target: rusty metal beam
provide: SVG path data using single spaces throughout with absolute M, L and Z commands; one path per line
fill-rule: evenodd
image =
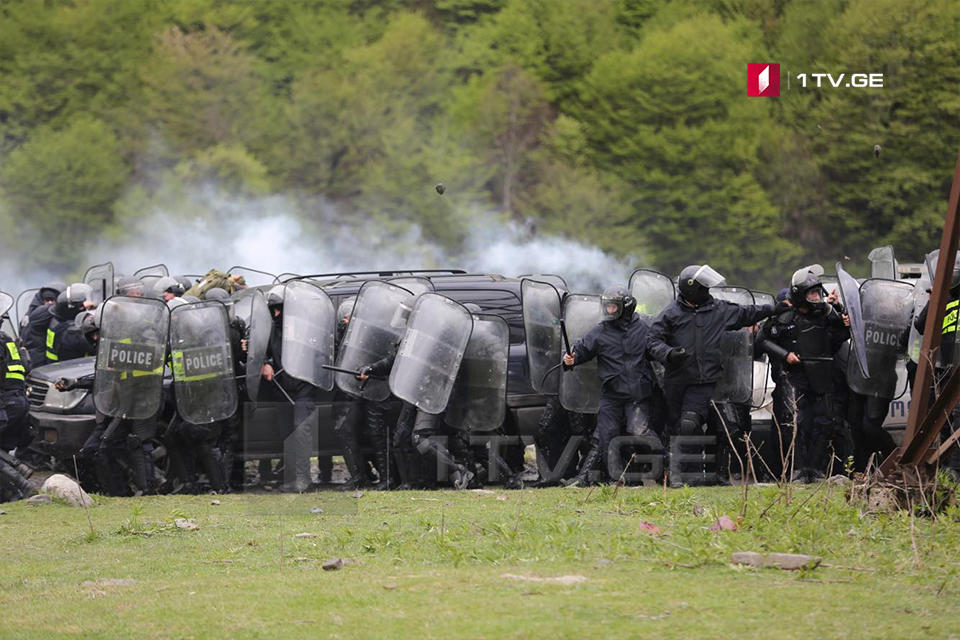
M 938 449 L 930 454 L 926 461 L 928 464 L 933 465 L 943 456 L 950 447 L 960 439 L 960 429 L 953 432 L 950 436 L 943 441 Z
M 881 468 L 885 473 L 893 470 L 898 466 L 916 466 L 929 457 L 929 449 L 934 442 L 946 417 L 943 413 L 943 405 L 949 400 L 946 387 L 937 402 L 941 405 L 938 413 L 931 413 L 930 401 L 933 394 L 934 366 L 937 351 L 940 347 L 945 306 L 949 300 L 949 292 L 954 262 L 960 242 L 960 152 L 957 160 L 941 242 L 937 267 L 932 286 L 918 366 L 914 382 L 911 403 L 903 445 L 884 462 Z M 960 376 L 951 375 L 946 386 L 955 386 L 959 389 L 950 388 L 951 393 L 960 390 Z
M 924 439 L 916 436 L 910 442 L 905 439 L 901 449 L 901 464 L 909 466 L 923 462 L 928 456 L 928 451 L 933 444 L 942 427 L 948 419 L 952 409 L 960 400 L 960 367 L 954 367 L 941 388 L 938 396 L 930 407 L 927 415 L 918 428 L 917 434 L 932 434 L 932 437 Z M 936 458 L 929 463 L 934 463 Z

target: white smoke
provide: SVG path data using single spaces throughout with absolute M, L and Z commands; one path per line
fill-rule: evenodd
M 172 274 L 202 275 L 212 268 L 224 270 L 237 265 L 276 274 L 287 273 L 306 274 L 360 271 L 430 269 L 460 269 L 514 276 L 533 273 L 551 273 L 563 276 L 574 291 L 595 292 L 614 282 L 626 285 L 632 266 L 594 247 L 559 237 L 534 234 L 516 223 L 506 222 L 491 212 L 473 211 L 463 248 L 453 253 L 426 239 L 417 225 L 344 215 L 337 207 L 324 199 L 303 199 L 279 195 L 251 197 L 226 193 L 215 185 L 207 184 L 190 191 L 188 212 L 173 203 L 154 202 L 140 214 L 124 221 L 123 237 L 100 239 L 87 253 L 89 264 L 112 261 L 117 273 L 129 273 L 148 265 L 164 263 Z M 251 284 L 261 284 L 269 280 L 250 272 L 242 272 Z

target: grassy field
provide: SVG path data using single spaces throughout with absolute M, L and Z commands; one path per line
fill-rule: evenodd
M 796 487 L 788 504 L 777 487 L 752 487 L 737 531 L 711 531 L 710 525 L 724 514 L 736 521 L 743 505 L 739 489 L 552 489 L 519 491 L 367 493 L 358 497 L 330 492 L 297 498 L 275 495 L 203 497 L 100 498 L 89 511 L 93 533 L 83 510 L 56 503 L 36 506 L 20 503 L 0 505 L 0 545 L 3 549 L 0 632 L 1 638 L 300 638 L 422 637 L 427 638 L 708 638 L 899 638 L 960 637 L 956 605 L 960 603 L 960 514 L 954 506 L 936 520 L 900 514 L 866 516 L 845 502 L 842 486 Z M 824 564 L 814 570 L 798 572 L 732 566 L 729 555 L 736 551 L 793 552 L 821 556 Z M 321 565 L 336 557 L 346 561 L 341 570 L 325 571 Z M 195 531 L 177 527 L 177 518 L 193 520 Z

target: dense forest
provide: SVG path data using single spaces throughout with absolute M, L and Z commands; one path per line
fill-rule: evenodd
M 208 218 L 209 242 L 232 232 L 230 216 L 215 203 L 258 202 L 269 211 L 271 198 L 282 198 L 302 223 L 303 236 L 329 236 L 363 245 L 366 233 L 382 243 L 428 244 L 455 258 L 478 224 L 509 225 L 530 237 L 562 237 L 598 248 L 626 264 L 654 266 L 673 274 L 688 262 L 707 261 L 734 282 L 774 288 L 802 263 L 849 258 L 862 273 L 870 247 L 893 243 L 901 260 L 916 261 L 938 241 L 960 138 L 960 2 L 945 0 L 254 0 L 7 0 L 0 7 L 0 248 L 5 268 L 67 271 L 83 267 L 96 243 L 152 240 L 143 218 L 163 211 L 165 227 Z M 748 62 L 778 62 L 783 72 L 781 98 L 747 98 L 745 69 Z M 883 73 L 884 88 L 799 87 L 796 74 Z

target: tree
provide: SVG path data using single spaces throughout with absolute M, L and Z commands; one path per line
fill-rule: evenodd
M 121 156 L 117 137 L 105 123 L 90 117 L 81 117 L 73 120 L 68 128 L 59 131 L 48 128 L 37 130 L 31 139 L 9 155 L 0 170 L 0 184 L 3 190 L 3 204 L 10 218 L 21 223 L 12 230 L 17 238 L 18 254 L 31 266 L 46 265 L 66 269 L 74 267 L 83 255 L 84 243 L 110 223 L 112 205 L 122 192 L 127 176 L 127 168 Z

